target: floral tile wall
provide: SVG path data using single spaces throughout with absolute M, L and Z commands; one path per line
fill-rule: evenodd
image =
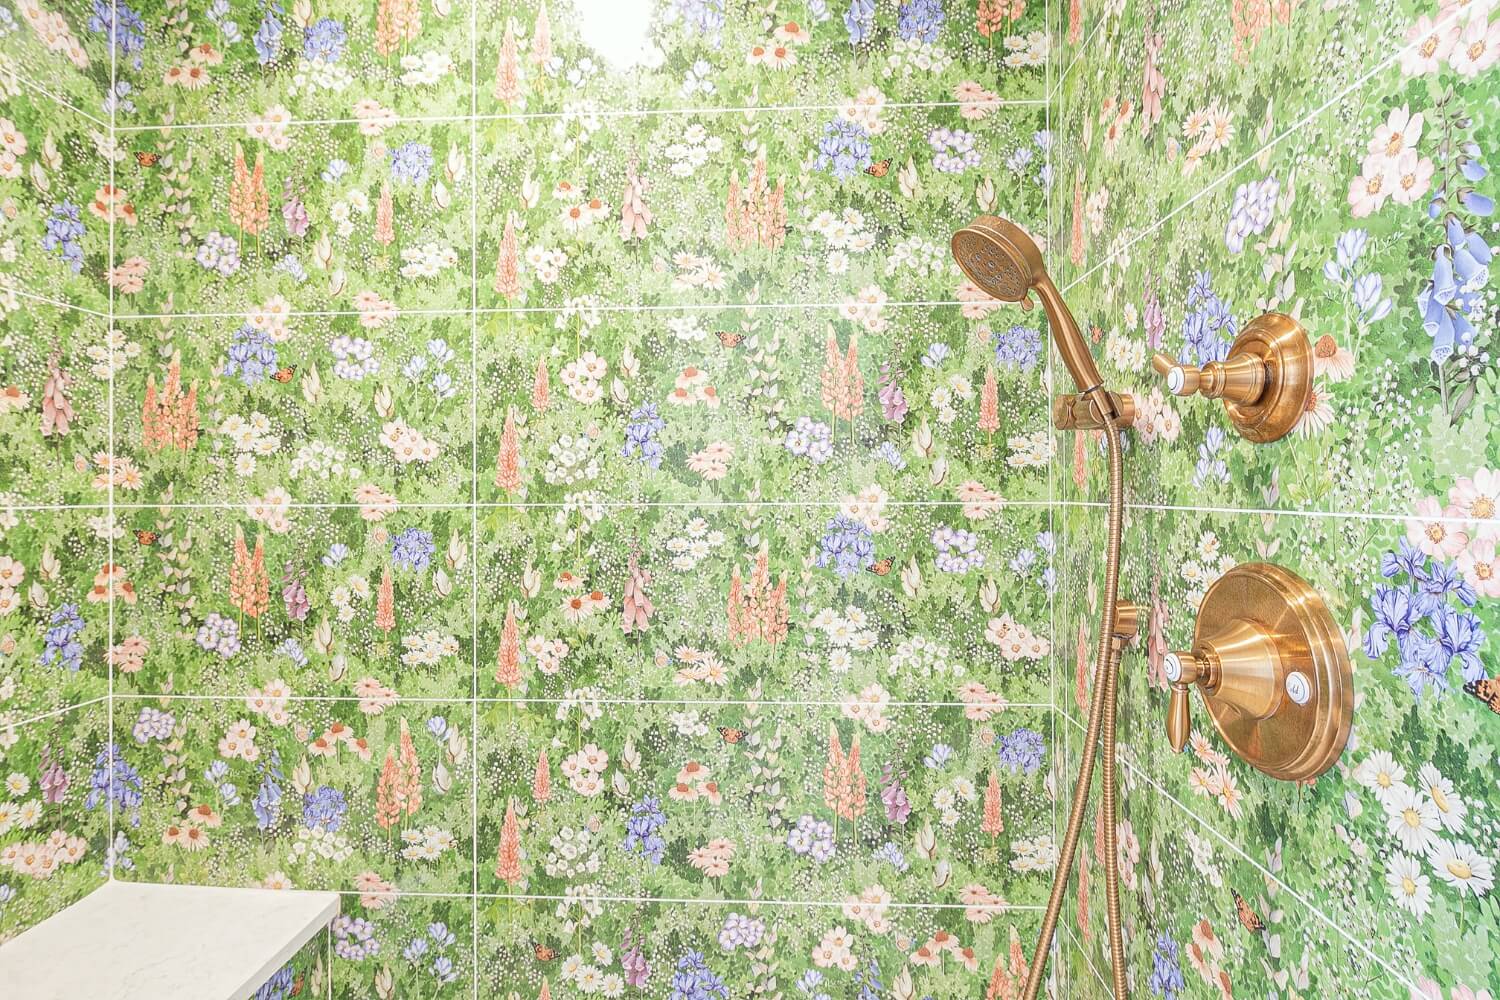
M 1499 438 L 1495 434 L 1494 312 L 1488 287 L 1494 189 L 1486 158 L 1494 140 L 1494 12 L 1488 4 L 1401 4 L 1372 18 L 1328 5 L 1172 5 L 1129 2 L 1087 11 L 1060 61 L 1057 211 L 1052 219 L 1069 298 L 1094 339 L 1107 379 L 1137 394 L 1143 416 L 1126 442 L 1129 502 L 1122 590 L 1147 611 L 1145 631 L 1122 669 L 1122 859 L 1131 987 L 1139 996 L 1336 996 L 1468 998 L 1495 987 L 1490 945 L 1500 924 L 1494 893 L 1496 717 L 1492 683 L 1499 613 L 1491 580 Z M 1190 642 L 1198 600 L 1229 566 L 1257 560 L 1281 563 L 1322 591 L 1352 650 L 1356 687 L 1353 737 L 1336 768 L 1304 787 L 1273 782 L 1239 761 L 1199 717 L 1186 753 L 1166 746 L 1163 653 Z M 1148 365 L 1154 350 L 1195 365 L 1223 356 L 1236 331 L 1261 311 L 1297 315 L 1314 340 L 1317 378 L 1313 404 L 1288 439 L 1260 447 L 1238 439 L 1217 402 L 1168 397 Z M 1058 608 L 1060 754 L 1081 738 L 1103 519 L 1099 507 L 1068 503 L 1061 523 Z M 1085 834 L 1084 866 L 1066 936 L 1075 983 L 1098 985 L 1108 966 L 1096 829 Z M 1059 434 L 1059 487 L 1070 501 L 1101 498 L 1105 466 L 1096 440 Z
M 1035 2 L 410 2 L 184 0 L 47 8 L 28 0 L 6 32 L 5 217 L 0 273 L 9 289 L 3 406 L 7 660 L 18 719 L 101 698 L 94 780 L 104 828 L 114 878 L 340 890 L 345 913 L 257 996 L 720 996 L 753 990 L 809 997 L 1010 995 L 1021 976 L 1054 856 L 1057 767 L 1051 616 L 1057 546 L 1043 328 L 1036 317 L 986 301 L 947 258 L 951 230 L 979 212 L 1004 213 L 1046 238 L 1052 178 L 1049 5 Z

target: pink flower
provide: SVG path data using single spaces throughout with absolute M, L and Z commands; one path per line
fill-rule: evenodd
M 1500 597 L 1500 558 L 1496 551 L 1496 539 L 1482 535 L 1473 539 L 1465 550 L 1457 556 L 1457 566 L 1467 582 L 1481 598 Z
M 1473 15 L 1459 34 L 1449 57 L 1450 66 L 1461 76 L 1472 79 L 1489 69 L 1500 57 L 1500 20 L 1488 24 L 1488 13 L 1480 9 Z
M 1468 546 L 1468 536 L 1452 519 L 1460 519 L 1463 513 L 1456 507 L 1442 508 L 1437 497 L 1427 497 L 1418 502 L 1415 509 L 1415 517 L 1407 521 L 1407 536 L 1409 541 L 1430 557 L 1447 560 L 1456 556 Z

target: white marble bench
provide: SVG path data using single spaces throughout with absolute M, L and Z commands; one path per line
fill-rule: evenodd
M 112 881 L 0 947 L 0 995 L 23 1000 L 246 1000 L 304 945 L 325 928 L 340 909 L 337 893 L 144 884 Z

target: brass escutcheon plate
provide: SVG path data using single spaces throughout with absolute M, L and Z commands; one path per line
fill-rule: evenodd
M 1262 562 L 1237 565 L 1209 587 L 1199 609 L 1193 646 L 1211 641 L 1238 620 L 1255 624 L 1274 642 L 1280 662 L 1277 684 L 1297 670 L 1311 681 L 1311 696 L 1300 706 L 1283 692 L 1275 709 L 1267 717 L 1257 718 L 1203 691 L 1204 701 L 1216 728 L 1238 756 L 1264 773 L 1285 781 L 1307 781 L 1327 771 L 1344 751 L 1351 729 L 1353 705 L 1352 667 L 1345 641 L 1319 593 L 1306 581 L 1282 567 Z
M 1266 367 L 1265 391 L 1254 404 L 1224 403 L 1231 421 L 1245 439 L 1258 443 L 1277 441 L 1290 432 L 1306 412 L 1313 388 L 1314 367 L 1312 345 L 1303 327 L 1286 313 L 1264 313 L 1248 323 L 1232 344 L 1229 357 L 1246 354 L 1260 358 Z

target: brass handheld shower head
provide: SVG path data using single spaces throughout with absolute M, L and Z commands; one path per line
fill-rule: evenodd
M 951 252 L 959 267 L 974 284 L 992 297 L 1004 301 L 1021 303 L 1024 308 L 1030 308 L 1029 292 L 1035 290 L 1049 321 L 1059 353 L 1080 393 L 1095 398 L 1103 398 L 1101 377 L 1078 325 L 1046 271 L 1041 253 L 1032 238 L 1018 226 L 1005 219 L 987 215 L 979 217 L 952 236 Z

